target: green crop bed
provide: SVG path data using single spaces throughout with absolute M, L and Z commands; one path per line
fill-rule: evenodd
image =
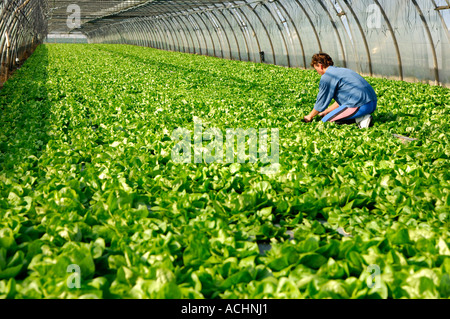
M 0 91 L 0 298 L 218 298 L 450 298 L 450 240 L 449 236 L 450 172 L 450 89 L 368 77 L 380 98 L 373 129 L 360 130 L 354 125 L 341 126 L 318 121 L 308 124 L 299 121 L 312 109 L 318 90 L 319 76 L 316 72 L 120 45 L 42 44 Z M 171 153 L 176 143 L 171 137 L 175 129 L 182 128 L 194 132 L 194 118 L 201 120 L 205 128 L 279 129 L 279 170 L 271 174 L 261 174 L 262 162 L 228 163 L 178 163 L 172 160 Z M 418 139 L 403 143 L 392 134 Z

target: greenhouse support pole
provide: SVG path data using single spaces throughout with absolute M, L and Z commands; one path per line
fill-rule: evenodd
M 178 4 L 174 4 L 175 8 L 179 10 L 180 14 L 177 14 L 173 15 L 173 19 L 177 21 L 184 33 L 188 35 L 191 40 L 193 54 L 197 54 L 197 51 L 193 35 L 193 33 L 197 40 L 197 42 L 200 46 L 198 37 L 193 28 L 193 32 L 191 32 L 188 25 L 185 20 L 186 20 L 186 16 L 185 12 L 184 15 L 182 12 L 184 11 L 184 7 L 182 7 Z M 191 53 L 191 50 L 189 46 L 188 49 L 189 53 Z M 182 27 L 182 23 L 186 27 L 184 28 Z M 189 23 L 191 26 L 192 28 L 192 23 Z M 189 43 L 187 36 L 186 39 Z
M 318 44 L 318 48 L 320 52 L 323 52 L 322 46 L 318 32 L 313 21 L 312 20 L 311 16 L 308 13 L 305 8 L 299 1 L 300 0 L 294 0 L 304 13 L 311 26 Z
M 363 41 L 365 49 L 367 55 L 367 59 L 369 68 L 369 76 L 373 76 L 372 60 L 370 52 L 370 50 L 366 35 L 358 18 L 357 15 L 353 9 L 351 3 L 350 4 L 348 0 L 343 0 L 343 1 L 347 6 L 355 21 L 361 34 Z
M 214 38 L 213 40 L 212 34 L 210 30 L 210 29 L 205 21 L 202 16 L 202 11 L 198 12 L 196 12 L 196 14 L 205 27 L 206 30 L 210 38 L 213 50 L 213 54 L 216 58 L 217 56 L 216 51 L 216 47 L 214 43 Z M 207 55 L 209 55 L 209 52 L 207 52 Z
M 380 11 L 384 18 L 386 22 L 388 28 L 392 36 L 395 49 L 396 49 L 398 64 L 399 70 L 400 80 L 403 81 L 403 65 L 399 46 L 395 32 L 385 11 L 381 4 L 380 4 L 378 0 L 374 0 L 375 4 L 379 7 Z
M 254 28 L 244 11 L 241 7 L 236 8 L 239 9 L 240 12 L 247 22 L 250 27 L 252 31 L 253 37 L 255 38 L 258 49 L 257 53 L 262 51 L 260 45 L 259 40 Z M 263 62 L 260 55 L 259 60 L 260 64 L 261 63 Z M 257 61 L 256 59 L 255 62 Z
M 175 29 L 172 24 L 168 21 L 168 17 L 166 18 L 162 17 L 164 18 L 161 18 L 161 22 L 167 27 L 172 38 L 172 41 L 174 44 L 175 47 L 175 41 L 178 48 L 177 51 L 180 52 L 181 52 L 181 46 L 180 42 L 179 37 Z M 180 35 L 181 37 L 181 34 Z
M 242 34 L 242 38 L 244 41 L 245 46 L 247 54 L 247 61 L 251 61 L 250 54 L 250 50 L 249 46 L 245 32 L 245 23 L 242 19 L 242 18 L 235 8 L 236 5 L 233 1 L 232 6 L 228 7 L 227 8 L 228 11 L 233 18 L 234 18 L 240 29 Z M 242 60 L 241 57 L 240 60 Z
M 412 0 L 412 2 L 416 8 L 418 12 L 419 16 L 423 23 L 425 31 L 429 40 L 430 47 L 433 57 L 433 64 L 435 80 L 435 85 L 439 85 L 440 81 L 439 80 L 439 75 L 438 64 L 437 53 L 435 47 L 435 46 L 431 32 L 428 24 L 422 10 L 421 9 L 416 0 Z
M 213 19 L 212 20 L 210 16 L 211 21 L 215 21 L 217 25 L 221 27 L 219 27 L 220 34 L 223 34 L 225 37 L 227 44 L 230 57 L 230 59 L 232 58 L 232 54 L 231 45 L 229 40 L 228 35 L 222 23 L 213 10 L 212 10 L 208 13 L 215 18 Z
M 281 2 L 278 2 L 278 4 L 283 10 L 286 14 L 292 25 L 297 36 L 302 52 L 303 64 L 305 69 L 307 69 L 307 66 L 305 52 L 303 45 L 303 43 L 301 39 L 300 34 L 294 21 L 288 11 L 283 5 Z
M 286 39 L 281 26 L 277 21 L 271 10 L 269 8 L 265 3 L 261 3 L 261 6 L 265 8 L 272 18 L 275 23 L 276 26 L 281 35 L 281 38 L 283 42 L 286 53 L 287 62 L 287 66 L 290 67 L 291 67 L 290 57 L 289 55 L 289 51 Z
M 192 25 L 193 32 L 197 35 L 201 35 L 201 37 L 197 36 L 199 40 L 199 46 L 200 54 L 202 55 L 208 55 L 209 49 L 208 50 L 208 45 L 205 34 L 200 26 L 198 22 L 194 17 L 195 12 L 192 6 L 188 7 L 193 11 L 192 13 L 188 11 L 187 12 L 185 16 L 186 16 L 186 20 Z M 203 50 L 202 45 L 200 42 L 200 38 L 202 38 L 205 45 L 205 50 Z M 187 1 L 183 1 L 183 5 L 187 5 Z M 207 52 L 204 54 L 203 51 Z
M 6 65 L 5 78 L 5 82 L 8 78 L 9 73 L 10 53 L 10 41 L 8 33 L 8 31 L 5 31 L 6 43 Z
M 208 15 L 206 10 L 199 13 L 199 16 L 203 15 L 205 16 L 205 20 L 204 21 L 208 21 L 211 25 L 215 32 L 216 36 L 218 40 L 218 43 L 220 47 L 220 52 L 221 58 L 224 58 L 224 53 L 223 46 L 222 44 L 223 40 L 219 34 L 218 30 L 218 26 L 214 24 L 209 15 Z M 215 46 L 213 46 L 214 55 L 216 56 L 216 51 Z M 214 45 L 214 41 L 212 37 L 212 34 L 210 33 L 211 40 L 213 44 Z M 202 20 L 203 21 L 203 18 L 201 18 Z
M 331 14 L 328 10 L 326 6 L 323 2 L 323 0 L 318 0 L 319 3 L 328 16 L 330 20 L 331 25 L 332 25 L 337 37 L 339 43 L 343 58 L 343 67 L 347 69 L 346 51 L 345 51 L 341 36 L 340 36 L 338 28 Z
M 256 7 L 254 8 L 251 7 L 250 4 L 246 4 L 257 18 L 262 26 L 264 30 L 270 45 L 273 58 L 273 64 L 276 65 L 276 56 L 273 44 L 269 33 L 263 21 L 259 15 L 256 11 Z M 262 62 L 264 62 L 263 60 Z
M 182 34 L 180 30 L 180 28 L 178 28 L 176 24 L 173 23 L 173 17 L 169 15 L 168 15 L 166 20 L 166 24 L 167 26 L 168 24 L 175 34 L 178 44 L 180 53 L 181 52 L 186 53 L 186 48 L 185 39 Z
M 435 0 L 432 0 L 433 5 L 435 6 L 435 10 L 439 15 L 443 25 L 446 34 L 449 41 L 450 43 L 450 34 L 449 29 L 447 26 L 446 21 L 442 13 L 440 12 L 443 10 L 448 10 L 450 9 L 450 5 L 449 1 L 447 0 L 447 3 L 449 3 L 449 6 L 447 7 L 440 7 L 436 4 Z
M 191 47 L 189 43 L 189 37 L 191 41 L 193 54 L 196 54 L 196 48 L 193 35 L 192 34 L 189 29 L 188 25 L 185 22 L 181 16 L 174 15 L 172 18 L 176 21 L 185 35 L 186 40 L 188 47 L 188 52 L 191 53 Z M 182 26 L 183 24 L 184 26 L 184 27 Z
M 225 14 L 223 13 L 225 12 L 229 12 L 229 10 L 224 10 L 218 9 L 217 11 L 218 15 L 219 13 L 224 17 L 224 21 L 227 23 L 235 41 L 238 54 L 238 60 L 241 60 L 241 52 L 239 43 L 235 32 L 229 20 Z M 233 60 L 233 56 L 232 54 L 231 47 L 230 49 L 230 59 Z M 230 12 L 230 14 L 234 19 L 234 17 Z M 224 32 L 227 33 L 227 32 L 224 28 Z M 215 7 L 217 8 L 216 4 Z

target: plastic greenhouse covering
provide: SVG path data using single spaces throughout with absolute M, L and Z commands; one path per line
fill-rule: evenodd
M 48 33 L 68 33 L 76 31 L 84 34 L 90 43 L 122 43 L 219 57 L 229 59 L 269 63 L 291 67 L 308 68 L 311 55 L 320 51 L 332 55 L 337 65 L 354 69 L 361 74 L 410 81 L 419 81 L 437 85 L 450 86 L 450 4 L 449 0 L 254 0 L 239 1 L 197 0 L 178 1 L 164 0 L 143 1 L 133 0 L 112 1 L 62 0 L 3 0 L 0 4 L 1 17 L 0 30 L 1 71 L 5 75 L 30 54 Z

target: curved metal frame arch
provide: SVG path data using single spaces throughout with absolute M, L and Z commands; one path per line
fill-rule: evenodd
M 185 15 L 187 20 L 189 21 L 195 34 L 196 34 L 200 33 L 202 38 L 205 45 L 206 53 L 207 56 L 209 51 L 207 41 L 204 33 L 202 29 L 198 23 L 197 19 L 194 18 L 194 14 L 190 12 L 187 10 Z M 194 11 L 190 5 L 185 1 L 181 1 L 189 8 Z M 200 54 L 203 55 L 202 47 L 199 41 L 199 44 Z
M 342 39 L 339 32 L 335 22 L 333 19 L 331 14 L 326 7 L 326 5 L 322 2 L 325 0 L 318 0 L 319 3 L 323 9 L 327 14 L 329 18 L 338 39 L 342 54 L 343 58 L 343 65 L 346 69 L 347 65 L 346 54 L 342 40 Z
M 7 79 L 9 72 L 15 64 L 15 60 L 30 52 L 35 44 L 39 44 L 43 40 L 46 29 L 33 28 L 39 22 L 38 15 L 44 20 L 44 14 L 40 15 L 39 10 L 43 11 L 44 7 L 41 3 L 27 1 L 23 1 L 20 5 L 12 1 L 11 2 L 5 1 L 1 15 L 2 17 L 0 25 L 1 34 L 3 35 L 0 40 L 0 45 L 1 53 L 0 58 L 1 68 L 5 73 Z M 11 12 L 13 13 L 5 18 L 6 12 Z M 41 27 L 46 27 L 42 22 Z M 21 15 L 17 15 L 20 10 Z M 6 38 L 8 36 L 8 42 Z
M 111 40 L 110 33 L 109 31 L 105 31 L 105 29 L 102 25 L 101 31 L 102 29 L 103 37 L 105 40 L 105 42 L 109 44 L 110 42 L 111 44 Z
M 133 41 L 139 46 L 146 46 L 146 41 L 145 41 L 147 25 L 143 22 L 141 18 L 135 18 L 131 21 L 126 21 L 123 23 L 119 23 L 123 28 L 128 30 L 128 33 L 132 39 L 132 43 Z
M 129 23 L 125 21 L 120 23 L 120 27 L 123 29 L 123 33 L 127 44 L 132 44 L 133 39 L 132 39 L 130 34 L 130 30 L 127 24 Z M 99 29 L 103 32 L 105 32 L 105 36 L 109 33 L 104 31 L 104 27 L 103 26 Z M 107 38 L 106 41 L 109 41 Z
M 211 19 L 212 18 L 205 13 L 208 11 L 204 10 L 202 10 L 199 13 L 200 18 L 203 14 L 206 18 L 206 22 L 207 20 L 214 30 L 220 46 L 221 58 L 224 58 L 224 52 L 222 43 L 223 39 L 221 39 L 221 36 L 219 36 L 218 28 L 215 25 Z M 217 56 L 216 53 L 214 42 L 215 42 L 213 38 L 211 32 L 210 34 L 211 38 L 211 42 L 213 43 L 214 56 Z M 202 17 L 202 21 L 204 21 L 203 19 Z M 202 8 L 201 5 L 200 8 Z
M 202 53 L 202 52 L 200 40 L 199 36 L 197 32 L 195 32 L 195 26 L 191 23 L 193 22 L 186 17 L 188 17 L 188 13 L 183 13 L 184 9 L 184 8 L 179 5 L 176 6 L 177 8 L 181 8 L 181 11 L 180 9 L 181 14 L 179 15 L 178 16 L 183 23 L 183 24 L 187 26 L 187 24 L 183 21 L 187 21 L 191 27 L 192 31 L 189 30 L 189 27 L 187 27 L 187 29 L 189 33 L 191 38 L 193 39 L 192 35 L 196 35 L 194 36 L 196 37 L 198 46 L 196 47 L 197 46 L 193 43 L 194 54 L 197 54 L 197 47 L 199 50 L 201 55 Z
M 119 40 L 119 43 L 123 43 L 124 42 L 122 37 L 122 33 L 121 32 L 116 24 L 112 25 L 112 27 L 114 27 L 117 31 L 117 33 L 119 37 L 118 36 Z
M 392 36 L 397 55 L 398 64 L 399 70 L 399 74 L 400 80 L 403 80 L 403 65 L 400 51 L 396 35 L 388 17 L 384 9 L 381 5 L 378 0 L 373 0 L 377 6 L 378 6 L 383 17 Z
M 17 21 L 16 25 L 15 23 L 15 31 L 16 32 L 12 33 L 10 43 L 10 58 L 11 64 L 15 62 L 12 61 L 15 61 L 17 57 L 17 49 L 19 42 L 19 37 L 21 32 L 20 32 L 22 28 L 20 26 L 20 21 Z
M 188 17 L 190 15 L 186 14 L 184 14 L 179 18 L 187 22 L 184 23 L 189 23 L 191 30 L 188 32 L 192 35 L 190 36 L 195 36 L 195 37 L 197 41 L 197 45 L 194 45 L 194 53 L 202 55 L 203 54 L 202 49 L 202 47 L 200 39 L 198 32 L 196 32 L 196 28 L 192 22 Z
M 177 34 L 178 33 L 180 33 L 179 34 L 181 38 L 181 33 L 178 32 L 176 30 L 172 24 L 173 23 L 170 23 L 168 19 L 170 17 L 168 16 L 164 17 L 161 19 L 164 20 L 164 24 L 170 29 L 172 30 L 171 33 L 175 34 L 175 35 L 177 42 L 178 47 L 177 51 L 181 52 L 181 47 L 179 38 Z M 185 48 L 184 47 L 184 42 L 183 45 L 183 53 Z
M 233 14 L 233 9 L 236 10 L 235 6 L 230 8 L 227 8 L 228 12 L 230 12 L 230 14 L 234 19 L 238 25 L 240 30 L 241 30 L 242 36 L 242 37 L 244 40 L 245 45 L 247 54 L 247 58 L 249 62 L 250 60 L 250 55 L 248 43 L 247 38 L 243 29 L 242 23 L 236 16 L 234 12 Z M 241 54 L 240 56 L 240 60 L 242 60 Z
M 210 29 L 203 19 L 202 15 L 200 14 L 203 12 L 196 12 L 195 14 L 202 22 L 205 27 L 207 32 L 209 35 L 213 49 L 213 55 L 216 56 L 216 49 L 215 44 Z M 208 49 L 207 51 L 209 51 Z
M 160 37 L 160 42 L 159 49 L 164 50 L 171 50 L 167 33 L 165 32 L 164 31 L 161 25 L 161 24 L 158 23 L 158 20 L 152 19 L 148 20 L 148 21 L 158 33 Z
M 7 23 L 7 25 L 5 28 L 5 34 L 4 38 L 5 38 L 2 48 L 1 46 L 2 53 L 2 61 L 6 60 L 5 65 L 1 66 L 6 68 L 6 75 L 8 75 L 12 65 L 12 61 L 11 52 L 13 52 L 14 48 L 12 39 L 14 39 L 13 36 L 17 33 L 15 32 L 16 28 L 16 22 L 14 19 L 14 21 L 11 28 L 11 23 Z M 12 27 L 13 32 L 9 31 Z M 9 38 L 7 40 L 6 37 L 7 37 Z M 11 20 L 10 18 L 9 21 Z M 6 46 L 6 51 L 5 49 Z
M 350 11 L 357 25 L 361 35 L 363 41 L 367 56 L 369 69 L 369 76 L 373 76 L 372 60 L 368 43 L 367 38 L 365 34 L 361 24 L 357 16 L 348 0 L 342 0 L 346 5 Z
M 136 41 L 136 37 L 133 24 L 131 21 L 125 21 L 123 24 L 123 26 L 126 31 L 126 33 L 129 39 L 129 44 L 134 45 L 135 45 Z
M 7 23 L 5 27 L 5 32 L 7 32 L 12 29 L 12 32 L 8 32 L 8 42 L 5 37 L 5 40 L 2 48 L 0 49 L 6 54 L 2 55 L 2 61 L 6 60 L 6 74 L 7 76 L 15 60 L 14 57 L 14 52 L 17 46 L 17 35 L 19 31 L 19 27 L 18 26 L 20 21 L 16 14 L 17 9 L 10 18 Z M 4 49 L 6 45 L 6 51 Z M 6 38 L 6 33 L 5 36 Z M 9 26 L 9 30 L 8 29 Z
M 170 23 L 168 22 L 166 17 L 161 17 L 161 20 L 167 28 L 172 37 L 172 41 L 174 42 L 174 51 L 178 51 L 181 52 L 181 48 L 179 39 L 176 31 L 172 27 Z M 175 49 L 175 45 L 174 38 L 176 41 L 176 46 L 179 48 Z
M 440 17 L 442 24 L 446 34 L 449 41 L 450 43 L 450 32 L 445 21 L 445 19 L 440 11 L 441 10 L 437 10 L 438 6 L 435 1 L 436 0 L 431 0 L 433 4 L 436 9 L 434 10 L 438 11 L 438 13 Z M 447 3 L 449 3 L 448 0 Z
M 425 17 L 423 14 L 422 10 L 418 4 L 416 0 L 411 0 L 415 7 L 423 23 L 429 42 L 430 47 L 433 57 L 435 83 L 437 86 L 440 82 L 439 77 L 438 63 L 437 54 L 432 36 L 431 32 Z
M 194 33 L 195 37 L 197 41 L 198 47 L 200 47 L 200 41 L 197 34 L 195 32 L 191 32 L 189 29 L 189 27 L 186 23 L 185 19 L 183 18 L 186 16 L 176 15 L 173 18 L 178 20 L 186 27 L 182 29 L 186 31 L 189 36 L 190 40 L 191 39 L 193 54 L 197 54 L 197 48 L 195 43 L 194 38 L 192 33 Z M 189 23 L 191 26 L 191 28 L 193 28 L 191 23 L 189 21 Z
M 155 27 L 158 29 L 164 40 L 162 44 L 162 49 L 167 51 L 171 51 L 172 50 L 171 43 L 169 36 L 163 26 L 160 22 L 160 19 L 153 19 L 152 21 Z
M 175 16 L 170 16 L 170 19 L 176 23 L 176 28 L 179 29 L 180 35 L 182 31 L 182 33 L 184 37 L 184 41 L 183 42 L 185 46 L 184 49 L 184 53 L 187 50 L 188 53 L 191 53 L 191 50 L 189 42 L 188 33 L 186 33 L 186 30 L 182 27 L 181 23 L 177 20 Z M 191 42 L 193 46 L 193 40 L 189 33 L 189 37 L 191 37 Z
M 179 33 L 176 36 L 178 43 L 178 51 L 181 52 L 186 52 L 186 48 L 184 39 L 179 29 L 175 27 L 172 20 L 170 16 L 167 16 L 165 20 L 166 24 L 170 26 L 174 33 L 176 34 Z M 181 42 L 181 44 L 179 43 Z M 181 48 L 182 46 L 182 50 Z M 181 38 L 181 41 L 180 40 Z
M 350 36 L 347 31 L 343 33 L 348 36 L 350 41 L 351 43 L 352 41 L 352 45 L 351 49 L 352 49 L 355 56 L 356 57 L 358 57 L 359 56 L 357 51 L 356 48 L 355 44 L 354 44 L 352 39 L 354 36 L 352 28 L 349 23 L 348 27 L 351 34 Z M 339 18 L 340 24 L 341 24 L 343 29 L 346 30 L 346 27 L 337 9 L 333 3 L 333 1 L 337 1 L 335 2 L 338 3 L 337 0 L 328 0 L 334 10 L 336 14 Z M 362 70 L 358 62 L 356 64 L 360 71 Z M 359 58 L 358 61 L 359 63 Z
M 262 7 L 263 7 L 267 10 L 274 21 L 280 34 L 281 34 L 282 38 L 286 53 L 288 67 L 291 67 L 289 52 L 285 36 L 280 25 L 277 21 L 271 10 L 269 9 L 265 3 L 262 3 Z
M 151 47 L 151 40 L 153 36 L 151 33 L 150 27 L 148 25 L 145 20 L 145 17 L 142 17 L 141 19 L 141 23 L 143 27 L 143 32 L 145 37 L 144 40 L 144 45 L 147 47 Z
M 145 25 L 146 24 L 150 34 L 151 34 L 151 39 L 150 44 L 152 48 L 159 49 L 159 44 L 161 41 L 160 35 L 158 31 L 153 26 L 152 22 L 150 18 L 145 18 L 144 21 Z
M 247 6 L 249 7 L 251 12 L 253 12 L 261 24 L 264 30 L 269 41 L 273 57 L 274 65 L 276 65 L 276 55 L 274 49 L 273 43 L 266 27 L 265 26 L 265 25 L 258 13 L 255 11 L 256 7 L 254 8 L 251 7 L 249 3 Z
M 138 30 L 138 41 L 139 45 L 145 47 L 146 45 L 146 35 L 145 28 L 142 22 L 142 18 L 138 18 L 134 23 L 135 28 Z
M 194 23 L 194 28 L 198 28 L 197 29 L 196 31 L 200 32 L 201 36 L 202 36 L 205 47 L 206 53 L 202 55 L 209 55 L 209 50 L 208 45 L 207 36 L 205 36 L 205 33 L 198 21 L 199 20 L 197 14 L 194 9 L 193 12 L 188 13 L 188 20 L 192 20 L 190 21 Z
M 167 41 L 168 43 L 167 37 L 161 29 L 154 19 L 149 19 L 147 22 L 152 26 L 153 30 L 157 33 L 159 41 L 157 44 L 157 48 L 161 50 L 167 50 Z
M 139 18 L 135 18 L 132 22 L 132 25 L 134 29 L 135 39 L 137 45 L 140 46 L 144 46 L 144 41 L 145 35 L 142 28 L 140 26 L 141 22 L 140 24 Z
M 133 30 L 132 34 L 134 38 L 134 41 L 135 45 L 140 46 L 142 46 L 143 42 L 142 41 L 143 37 L 142 35 L 142 31 L 138 26 L 138 18 L 137 20 L 136 18 L 131 21 L 130 20 L 130 25 Z
M 194 52 L 192 53 L 196 54 L 196 47 L 194 41 L 194 40 L 188 26 L 182 18 L 178 15 L 172 15 L 171 17 L 177 22 L 185 35 L 189 53 L 191 52 L 188 39 L 186 35 L 187 34 L 188 34 L 190 39 L 191 39 L 192 47 Z M 199 40 L 197 35 L 196 34 L 197 40 L 198 44 L 199 42 Z M 173 5 L 177 8 L 179 8 L 179 6 L 177 5 Z M 182 23 L 185 27 L 184 29 L 181 25 Z
M 101 38 L 101 42 L 107 41 L 106 40 L 105 33 L 101 30 L 103 30 L 103 28 L 102 26 L 99 30 L 98 34 L 99 33 L 98 37 L 99 36 Z
M 110 43 L 111 39 L 110 35 L 112 31 L 108 30 L 106 33 L 104 30 L 104 26 L 100 26 L 102 27 L 95 30 L 97 37 L 103 38 L 104 39 L 97 42 L 101 43 L 105 42 Z M 115 28 L 120 31 L 121 38 L 122 36 L 123 38 L 123 43 L 127 44 L 130 42 L 128 38 L 127 30 L 123 22 L 121 22 L 113 25 Z
M 180 46 L 178 37 L 176 33 L 173 29 L 170 28 L 168 23 L 166 21 L 165 17 L 162 17 L 158 20 L 160 21 L 166 26 L 167 30 L 169 33 L 172 39 L 174 50 L 175 51 L 180 51 Z M 176 39 L 176 43 L 178 47 L 178 49 L 175 49 L 176 45 L 175 44 L 175 37 Z
M 300 0 L 295 0 L 295 1 L 304 13 L 308 20 L 312 28 L 316 38 L 319 48 L 320 51 L 322 52 L 323 49 L 322 46 L 317 30 L 310 16 L 304 7 L 299 1 Z M 333 0 L 329 0 L 331 1 Z
M 153 21 L 149 19 L 145 18 L 147 19 L 143 19 L 143 23 L 145 23 L 151 35 L 152 35 L 150 43 L 151 43 L 151 47 L 155 48 L 156 49 L 161 49 L 161 44 L 163 41 L 162 36 L 157 28 L 153 25 Z
M 27 29 L 23 26 L 23 22 L 24 20 L 28 22 L 25 17 L 20 17 L 19 15 L 19 18 L 16 36 L 14 37 L 12 42 L 13 44 L 11 59 L 12 61 L 16 61 L 16 57 L 17 59 L 19 55 L 19 49 L 23 48 L 23 42 L 26 38 Z M 23 51 L 24 50 L 20 50 L 22 54 Z M 30 32 L 32 31 L 27 30 Z
M 237 4 L 235 0 L 232 2 L 237 5 L 235 9 L 240 12 L 240 16 L 241 14 L 245 19 L 248 26 L 250 26 L 253 35 L 254 35 L 258 49 L 258 51 L 254 52 L 252 37 L 248 31 L 248 29 L 244 31 L 246 31 L 248 37 L 248 41 L 253 52 L 253 54 L 257 56 L 256 60 L 251 60 L 250 57 L 250 53 L 249 51 L 248 57 L 249 61 L 253 61 L 257 62 L 258 58 L 260 63 L 262 62 L 261 57 L 259 54 L 261 51 L 260 43 L 254 27 L 250 20 L 246 14 L 244 8 L 248 10 L 249 6 L 248 2 L 247 1 L 247 5 L 243 6 Z
M 235 33 L 229 20 L 226 16 L 222 10 L 224 8 L 218 8 L 216 4 L 215 3 L 215 8 L 216 6 L 217 10 L 216 12 L 221 14 L 223 16 L 229 27 L 231 32 L 232 32 L 234 39 L 236 43 L 236 48 L 237 46 L 239 60 L 242 60 L 240 47 L 239 42 Z M 233 59 L 231 48 L 230 49 L 230 59 Z M 224 32 L 227 33 L 227 32 L 224 28 Z
M 248 23 L 248 24 L 250 27 L 255 38 L 258 48 L 258 52 L 261 52 L 261 49 L 259 40 L 254 28 L 252 24 L 245 13 L 243 9 L 239 7 L 239 9 L 241 13 L 244 17 Z M 262 63 L 261 57 L 259 55 L 259 62 Z
M 294 28 L 295 33 L 297 36 L 298 41 L 300 45 L 300 49 L 302 50 L 303 64 L 303 65 L 306 70 L 306 62 L 305 49 L 303 46 L 303 42 L 298 31 L 297 27 L 294 22 L 294 19 L 292 19 L 291 15 L 290 15 L 288 10 L 286 10 L 285 6 L 279 1 L 275 1 L 275 4 L 278 4 L 287 16 L 290 22 Z M 294 50 L 295 52 L 295 48 L 293 48 Z M 294 45 L 294 43 L 291 44 Z
M 130 21 L 128 22 L 129 30 L 131 31 L 130 34 L 132 36 L 133 40 L 133 45 L 139 46 L 143 45 L 141 43 L 141 39 L 142 37 L 140 28 L 138 28 L 137 20 L 138 19 L 134 18 Z
M 300 47 L 302 51 L 303 62 L 305 70 L 307 67 L 306 62 L 306 58 L 305 51 L 303 46 L 303 42 L 301 39 L 301 37 L 296 25 L 295 25 L 294 21 L 288 11 L 280 1 L 275 1 L 282 9 L 287 16 L 290 21 L 290 22 L 294 28 L 294 30 L 297 36 Z
M 211 11 L 207 12 L 211 15 L 210 20 L 215 22 L 219 27 L 218 33 L 219 32 L 224 35 L 227 43 L 230 56 L 231 58 L 231 45 L 229 40 L 228 35 L 223 26 L 222 22 L 219 20 L 212 9 Z M 224 51 L 222 50 L 222 58 L 224 58 L 224 54 L 223 53 Z M 223 42 L 223 38 L 221 34 L 221 36 L 220 36 L 222 39 Z
M 11 46 L 12 43 L 11 38 L 11 20 L 15 22 L 14 18 L 15 14 L 14 13 L 8 17 L 8 19 L 2 19 L 0 25 L 2 33 L 1 32 L 2 36 L 0 40 L 1 58 L 1 69 L 5 69 L 6 75 L 7 77 L 11 66 L 10 59 L 10 52 L 12 51 Z M 10 3 L 6 2 L 4 9 L 4 12 L 9 11 Z M 4 14 L 2 11 L 2 17 Z M 6 50 L 4 49 L 6 45 Z
M 144 22 L 148 31 L 149 37 L 149 46 L 153 48 L 157 48 L 158 38 L 158 36 L 156 32 L 150 22 L 148 17 L 146 17 L 145 19 L 144 17 Z

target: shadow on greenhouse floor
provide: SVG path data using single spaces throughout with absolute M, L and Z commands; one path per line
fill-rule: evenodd
M 48 51 L 45 45 L 39 45 L 35 51 L 23 65 L 8 80 L 0 91 L 0 166 L 0 170 L 8 169 L 12 169 L 15 165 L 32 156 L 39 158 L 40 154 L 44 151 L 49 140 L 48 131 L 50 108 L 46 86 L 48 77 Z
M 374 121 L 378 123 L 383 123 L 394 122 L 398 120 L 399 118 L 408 117 L 417 117 L 417 115 L 409 114 L 405 113 L 401 113 L 385 112 L 380 112 L 376 111 L 373 115 Z

